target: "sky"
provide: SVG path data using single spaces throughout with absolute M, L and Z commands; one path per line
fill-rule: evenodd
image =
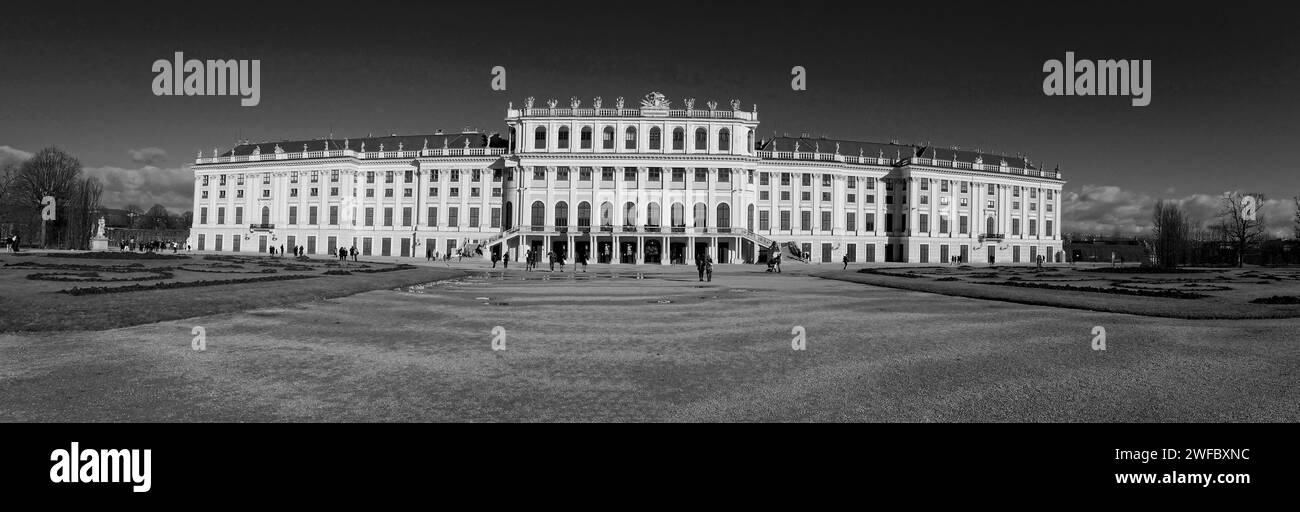
M 393 3 L 300 2 L 205 4 L 187 11 L 177 2 L 23 2 L 0 16 L 0 159 L 19 159 L 52 144 L 70 152 L 106 184 L 105 206 L 161 204 L 180 212 L 192 204 L 192 177 L 186 167 L 198 151 L 226 150 L 239 139 L 272 140 L 432 132 L 436 129 L 502 131 L 506 105 L 534 95 L 538 101 L 624 97 L 633 104 L 651 90 L 664 93 L 678 105 L 686 97 L 759 106 L 761 135 L 808 133 L 836 138 L 932 144 L 1026 155 L 1048 169 L 1059 166 L 1067 181 L 1063 212 L 1066 231 L 1129 234 L 1146 228 L 1154 200 L 1173 199 L 1208 221 L 1223 191 L 1265 193 L 1264 211 L 1275 234 L 1289 233 L 1300 184 L 1292 145 L 1300 136 L 1300 41 L 1291 14 L 1276 3 L 1235 2 L 1211 7 L 1093 1 L 1067 8 L 1016 2 L 897 5 L 862 2 L 735 2 Z M 261 60 L 260 104 L 245 108 L 235 96 L 155 96 L 151 64 L 179 51 L 188 58 Z M 1136 108 L 1126 96 L 1048 96 L 1043 93 L 1044 62 L 1064 59 L 1068 50 L 1081 59 L 1150 59 L 1151 105 Z M 807 69 L 807 90 L 791 89 L 793 66 Z M 506 68 L 506 91 L 491 89 L 493 66 Z

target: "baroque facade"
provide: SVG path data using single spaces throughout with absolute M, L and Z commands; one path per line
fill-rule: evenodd
M 597 97 L 588 108 L 575 97 L 563 108 L 554 99 L 537 106 L 532 98 L 507 110 L 505 136 L 477 132 L 240 144 L 228 151 L 196 158 L 193 247 L 201 251 L 257 253 L 303 246 L 308 254 L 331 254 L 354 245 L 363 257 L 423 258 L 431 252 L 506 257 L 520 262 L 527 250 L 610 264 L 689 264 L 705 253 L 719 263 L 763 262 L 774 245 L 788 258 L 821 261 L 949 263 L 957 259 L 977 263 L 1024 263 L 1063 260 L 1060 232 L 1062 174 L 1037 168 L 1025 158 L 948 148 L 803 137 L 758 138 L 758 107 L 745 111 L 736 99 L 721 108 L 715 101 L 700 109 L 691 98 L 678 107 L 659 93 L 650 93 L 635 107 L 618 98 L 611 107 Z

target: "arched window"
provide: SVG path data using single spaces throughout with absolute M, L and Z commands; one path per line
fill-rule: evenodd
M 560 201 L 555 204 L 554 214 L 555 220 L 555 226 L 560 227 L 568 227 L 568 209 L 567 202 L 563 201 Z
M 578 208 L 578 228 L 589 228 L 591 225 L 591 207 L 590 203 L 584 201 L 579 203 Z
M 754 224 L 755 206 L 751 203 L 747 208 L 748 211 L 747 216 L 747 228 L 750 232 L 754 230 Z
M 512 153 L 516 152 L 518 134 L 515 128 L 510 128 L 509 135 L 510 139 L 509 144 L 509 151 Z
M 531 206 L 531 226 L 538 228 L 543 227 L 544 225 L 545 210 L 544 203 L 540 201 L 535 201 Z
M 269 225 L 271 223 L 270 218 L 270 210 L 268 206 L 264 206 L 261 211 L 261 224 L 265 225 Z
M 717 212 L 716 223 L 718 228 L 730 228 L 730 210 L 729 205 L 725 203 L 722 203 L 717 206 Z
M 674 203 L 671 207 L 671 225 L 674 227 L 685 227 L 684 212 L 684 205 L 681 203 Z
M 995 234 L 995 222 L 993 217 L 988 217 L 986 223 L 986 234 Z
M 625 132 L 625 149 L 632 150 L 637 149 L 637 132 L 635 127 L 628 127 Z
M 693 149 L 697 151 L 703 150 L 707 150 L 707 143 L 708 141 L 707 130 L 702 127 L 695 130 L 695 144 Z
M 730 137 L 730 130 L 724 128 L 719 131 L 718 140 L 718 151 L 730 151 L 731 142 Z
M 684 150 L 684 128 L 678 127 L 674 128 L 672 137 L 672 150 Z
M 535 140 L 534 149 L 546 149 L 546 127 L 538 127 L 535 131 Z
M 645 224 L 646 226 L 655 227 L 659 226 L 661 216 L 661 212 L 659 204 L 655 202 L 650 202 L 647 207 L 647 218 Z
M 756 149 L 755 142 L 755 134 L 753 130 L 747 130 L 748 134 L 748 144 L 746 148 L 746 153 L 752 153 Z
M 585 126 L 581 128 L 580 145 L 580 149 L 592 149 L 592 136 L 593 134 L 591 126 Z
M 658 127 L 651 127 L 649 134 L 649 150 L 661 150 L 661 129 Z
M 601 226 L 607 227 L 612 226 L 612 204 L 609 202 L 603 202 L 601 206 L 600 217 Z
M 701 202 L 694 205 L 694 227 L 701 228 L 707 227 L 707 216 L 708 214 L 707 205 Z
M 603 149 L 611 150 L 614 149 L 614 136 L 615 132 L 613 126 L 608 126 L 603 129 L 602 145 Z
M 625 205 L 624 226 L 635 226 L 637 218 L 636 212 L 637 213 L 635 202 L 627 202 Z
M 559 149 L 569 149 L 570 145 L 570 130 L 568 126 L 563 126 L 559 128 L 558 135 L 558 141 L 557 141 Z

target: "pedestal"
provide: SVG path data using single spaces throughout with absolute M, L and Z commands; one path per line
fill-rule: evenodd
M 91 237 L 91 251 L 105 251 L 109 250 L 109 239 L 106 237 Z

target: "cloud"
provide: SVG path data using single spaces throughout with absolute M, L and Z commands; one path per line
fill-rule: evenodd
M 14 148 L 6 145 L 0 146 L 0 167 L 6 165 L 10 162 L 18 163 L 26 160 L 32 157 L 32 153 Z
M 101 204 L 109 208 L 123 208 L 130 204 L 135 204 L 146 210 L 159 203 L 174 213 L 192 210 L 194 180 L 191 172 L 184 168 L 161 168 L 147 165 L 139 168 L 124 168 L 111 166 L 83 168 L 86 176 L 98 178 L 104 186 Z
M 1198 227 L 1208 228 L 1214 225 L 1220 209 L 1222 194 L 1194 194 L 1181 197 L 1153 197 L 1147 194 L 1106 185 L 1084 185 L 1079 192 L 1069 191 L 1064 194 L 1062 218 L 1065 232 L 1085 233 L 1106 235 L 1117 234 L 1128 236 L 1145 234 L 1149 232 L 1154 205 L 1159 200 L 1171 201 L 1181 207 Z M 1294 221 L 1296 209 L 1294 199 L 1288 198 L 1268 198 L 1261 204 L 1259 211 L 1264 217 L 1267 231 L 1274 237 L 1294 237 Z
M 154 147 L 148 147 L 140 149 L 129 149 L 128 151 L 133 162 L 147 166 L 152 166 L 156 167 L 161 165 L 166 162 L 166 151 L 160 148 Z

